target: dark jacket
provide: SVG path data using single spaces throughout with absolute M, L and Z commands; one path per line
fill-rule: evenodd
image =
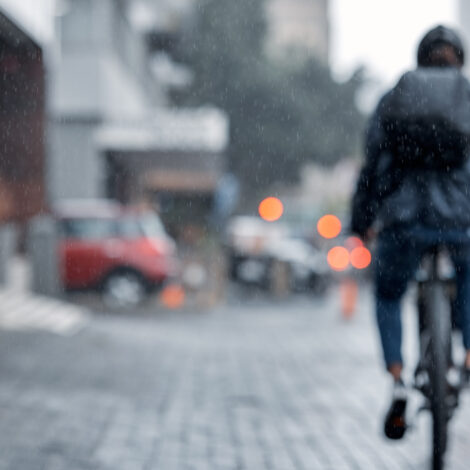
M 383 103 L 387 101 L 391 92 L 388 92 L 382 99 L 370 120 L 365 141 L 365 163 L 361 171 L 352 203 L 351 230 L 360 235 L 364 235 L 374 222 L 378 222 L 381 228 L 418 224 L 433 228 L 450 229 L 463 229 L 470 228 L 470 162 L 466 154 L 459 165 L 445 168 L 407 167 L 399 163 L 401 159 L 391 142 L 384 125 Z M 468 104 L 470 110 L 470 83 L 466 81 Z M 469 154 L 468 147 L 464 153 Z

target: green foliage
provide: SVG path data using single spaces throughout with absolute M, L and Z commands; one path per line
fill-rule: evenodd
M 363 119 L 355 105 L 355 93 L 362 82 L 359 73 L 348 82 L 339 84 L 332 80 L 328 69 L 312 58 L 300 67 L 270 63 L 264 52 L 264 44 L 266 27 L 263 0 L 200 0 L 197 7 L 196 21 L 183 37 L 176 52 L 176 58 L 193 68 L 195 78 L 191 88 L 173 98 L 180 105 L 195 106 L 209 103 L 224 109 L 230 118 L 231 142 L 228 155 L 231 168 L 246 186 L 264 187 L 277 181 L 296 182 L 301 165 L 309 160 L 325 164 L 332 164 L 344 157 L 355 153 Z

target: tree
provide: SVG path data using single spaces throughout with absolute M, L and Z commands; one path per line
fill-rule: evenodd
M 231 140 L 229 151 L 230 166 L 245 187 L 264 187 L 276 181 L 291 182 L 297 181 L 301 165 L 308 161 L 331 164 L 354 152 L 362 125 L 362 118 L 355 104 L 355 96 L 360 83 L 359 74 L 344 84 L 336 83 L 325 66 L 312 59 L 300 66 L 273 64 L 265 56 L 264 45 L 266 27 L 263 0 L 200 0 L 197 4 L 195 20 L 191 28 L 185 33 L 176 50 L 176 58 L 193 68 L 195 78 L 190 88 L 174 96 L 175 103 L 188 106 L 196 106 L 210 103 L 225 110 L 230 118 Z

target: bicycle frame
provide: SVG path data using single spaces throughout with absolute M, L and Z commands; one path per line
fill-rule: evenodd
M 448 311 L 446 312 L 450 320 L 449 327 L 445 332 L 446 336 L 447 350 L 446 356 L 448 367 L 454 366 L 452 354 L 452 326 L 454 322 L 452 305 L 455 295 L 455 281 L 454 276 L 450 277 L 446 274 L 442 274 L 441 263 L 442 257 L 448 254 L 437 245 L 424 256 L 416 278 L 418 288 L 417 309 L 418 313 L 419 339 L 419 347 L 420 351 L 417 369 L 422 368 L 429 362 L 430 330 L 432 326 L 426 306 L 426 298 L 427 290 L 433 287 L 436 283 L 443 287 L 447 303 Z
M 440 269 L 441 261 L 444 251 L 437 245 L 424 256 L 417 278 L 418 284 L 418 306 L 420 354 L 418 363 L 415 373 L 415 388 L 423 394 L 426 400 L 426 405 L 422 408 L 431 411 L 433 422 L 433 470 L 442 470 L 444 466 L 444 456 L 447 445 L 447 424 L 458 404 L 459 387 L 452 387 L 448 379 L 448 372 L 454 368 L 452 353 L 452 324 L 451 291 L 452 281 L 448 276 L 444 276 Z

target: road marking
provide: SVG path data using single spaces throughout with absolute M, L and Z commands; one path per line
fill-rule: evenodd
M 60 300 L 12 290 L 0 290 L 0 328 L 10 330 L 45 330 L 63 336 L 69 336 L 77 333 L 85 326 L 89 318 L 89 313 L 86 309 Z

